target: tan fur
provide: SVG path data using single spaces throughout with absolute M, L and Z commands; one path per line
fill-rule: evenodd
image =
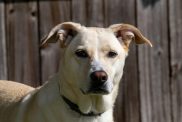
M 14 105 L 15 107 L 17 103 L 26 95 L 30 92 L 34 90 L 34 88 L 23 84 L 11 81 L 0 80 L 0 122 L 7 122 L 11 120 L 13 122 L 11 119 L 13 119 L 8 115 L 14 114 L 15 110 Z
M 18 101 L 23 97 L 29 92 L 33 90 L 34 90 L 34 88 L 23 84 L 11 81 L 0 80 L 0 105 L 13 102 L 17 102 Z
M 0 122 L 114 122 L 113 115 L 113 106 L 118 93 L 119 82 L 122 76 L 125 60 L 128 54 L 129 42 L 134 41 L 139 44 L 142 43 L 147 43 L 151 45 L 150 41 L 145 38 L 139 31 L 138 29 L 133 26 L 124 24 L 113 25 L 108 28 L 86 27 L 76 23 L 70 22 L 66 22 L 55 26 L 44 39 L 42 45 L 44 47 L 51 43 L 59 42 L 61 46 L 61 55 L 59 71 L 46 83 L 42 87 L 35 89 L 31 87 L 21 84 L 9 81 L 0 81 Z M 102 69 L 108 76 L 104 89 L 108 91 L 106 94 L 98 93 L 90 93 L 89 90 L 92 82 L 96 82 L 91 80 L 90 75 L 96 69 Z M 86 114 L 92 112 L 96 114 L 101 113 L 101 116 L 86 117 L 70 109 L 61 96 L 64 96 L 77 105 L 80 111 Z M 86 58 L 78 57 L 75 52 L 78 50 L 83 50 L 88 53 Z M 109 57 L 108 53 L 112 51 L 116 52 L 116 57 Z

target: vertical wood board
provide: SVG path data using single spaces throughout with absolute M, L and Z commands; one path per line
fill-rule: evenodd
M 169 51 L 168 44 L 169 46 L 168 40 L 169 42 L 168 36 L 167 5 L 167 1 L 164 0 L 156 1 L 145 3 L 147 1 L 143 0 L 137 0 L 137 23 L 138 27 L 144 34 L 147 37 L 151 40 L 153 44 L 153 49 L 148 46 L 144 46 L 140 47 L 138 52 L 139 56 L 139 78 L 140 82 L 141 116 L 141 121 L 144 122 L 171 122 L 171 115 L 170 110 L 171 112 L 170 91 L 169 68 L 169 59 L 168 61 L 169 56 L 168 49 Z
M 170 40 L 171 38 L 170 45 L 170 49 L 171 59 L 170 63 L 171 71 L 171 87 L 172 109 L 172 114 L 173 122 L 181 122 L 182 120 L 182 33 L 181 35 L 182 31 L 182 1 L 180 0 L 169 0 L 169 15 L 170 33 Z
M 40 78 L 39 65 L 39 53 L 38 38 L 37 17 L 37 3 L 35 2 L 19 2 L 21 3 L 9 1 L 6 5 L 6 27 L 7 47 L 7 59 L 8 69 L 12 69 L 8 71 L 8 79 L 13 80 L 24 83 L 29 85 L 36 86 L 40 85 L 39 82 Z
M 5 9 L 4 5 L 5 6 L 3 1 L 0 0 L 0 79 L 7 79 L 7 59 L 6 48 L 6 44 L 5 29 Z
M 77 22 L 83 25 L 87 25 L 87 10 L 86 5 L 87 1 L 86 3 L 87 0 L 72 0 L 71 5 L 72 20 L 73 22 Z

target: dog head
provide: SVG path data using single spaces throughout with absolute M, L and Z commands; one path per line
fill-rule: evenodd
M 125 62 L 125 58 L 127 57 L 130 43 L 133 41 L 137 44 L 141 44 L 146 43 L 152 46 L 149 40 L 145 38 L 137 28 L 131 25 L 127 24 L 114 24 L 107 28 L 86 27 L 81 25 L 77 23 L 69 22 L 64 23 L 60 24 L 53 28 L 47 36 L 43 40 L 42 46 L 46 46 L 49 43 L 55 43 L 59 40 L 60 46 L 64 53 L 62 55 L 60 76 L 64 78 L 64 81 L 72 87 L 70 88 L 76 89 L 73 91 L 79 91 L 85 94 L 95 94 L 99 95 L 108 94 L 113 91 L 114 87 L 118 86 L 118 84 L 121 78 L 123 73 L 123 69 Z

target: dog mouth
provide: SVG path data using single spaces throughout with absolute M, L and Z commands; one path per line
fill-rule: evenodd
M 110 93 L 109 90 L 101 88 L 93 88 L 95 89 L 91 89 L 87 92 L 90 94 L 97 94 L 106 95 Z
M 87 90 L 85 91 L 81 89 L 80 89 L 83 94 L 85 95 L 89 94 L 102 95 L 106 95 L 110 93 L 110 90 L 108 88 L 101 86 L 103 87 L 91 87 Z
M 85 95 L 91 94 L 100 95 L 106 95 L 110 93 L 108 90 L 102 89 L 98 89 L 85 91 L 81 89 L 81 92 Z

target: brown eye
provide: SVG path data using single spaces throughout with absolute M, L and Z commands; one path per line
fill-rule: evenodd
M 118 54 L 114 51 L 109 51 L 107 55 L 109 58 L 115 58 Z
M 87 52 L 84 50 L 78 49 L 78 51 L 77 49 L 75 53 L 77 57 L 83 58 L 87 58 L 88 56 Z

